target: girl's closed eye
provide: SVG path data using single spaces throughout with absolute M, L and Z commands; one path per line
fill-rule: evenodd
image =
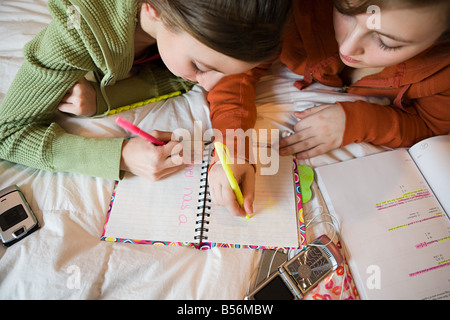
M 379 40 L 379 45 L 382 50 L 389 51 L 394 51 L 399 49 L 403 47 L 404 46 L 396 46 L 394 47 L 386 45 L 380 38 Z
M 192 63 L 193 69 L 196 74 L 203 74 L 207 72 L 208 71 L 204 71 L 199 68 L 195 63 Z
M 376 41 L 377 39 L 379 46 L 382 50 L 389 51 L 394 51 L 399 49 L 403 47 L 403 45 L 394 46 L 390 46 L 385 43 L 378 34 Z

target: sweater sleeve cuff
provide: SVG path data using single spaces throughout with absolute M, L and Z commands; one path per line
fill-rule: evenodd
M 400 147 L 404 138 L 401 131 L 399 116 L 395 108 L 374 104 L 364 101 L 356 101 L 352 102 L 339 102 L 345 113 L 346 122 L 342 146 L 354 143 L 368 142 L 377 145 L 384 145 L 393 148 Z
M 96 177 L 114 180 L 120 180 L 121 176 L 120 169 L 120 163 L 123 138 L 106 139 L 92 138 L 86 138 L 65 133 L 61 135 L 56 136 L 53 142 L 52 149 L 54 170 L 57 171 L 77 173 Z
M 364 138 L 367 131 L 367 123 L 363 123 L 366 121 L 361 121 L 365 118 L 363 113 L 365 108 L 359 105 L 360 100 L 358 103 L 350 102 L 337 102 L 337 104 L 341 106 L 345 114 L 345 127 L 343 139 L 341 147 L 348 145 L 352 143 L 360 143 L 364 141 Z

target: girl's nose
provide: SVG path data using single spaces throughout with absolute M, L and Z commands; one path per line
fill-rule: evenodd
M 344 39 L 340 45 L 340 51 L 343 55 L 350 56 L 359 56 L 363 54 L 364 54 L 364 42 L 363 44 L 364 39 L 362 31 L 357 27 L 354 29 L 349 31 Z
M 206 75 L 197 80 L 199 84 L 203 87 L 204 90 L 208 91 L 208 92 L 212 90 L 223 77 L 223 75 L 214 73 L 212 74 Z

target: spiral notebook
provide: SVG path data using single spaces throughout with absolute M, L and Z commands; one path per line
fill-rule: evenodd
M 273 175 L 261 175 L 261 166 L 256 164 L 257 172 L 255 188 L 254 216 L 249 219 L 234 216 L 224 208 L 213 204 L 208 190 L 208 169 L 213 149 L 213 143 L 204 147 L 202 164 L 194 164 L 160 181 L 150 182 L 142 178 L 127 173 L 122 181 L 116 183 L 106 221 L 101 239 L 105 241 L 144 244 L 194 247 L 200 249 L 209 249 L 215 247 L 250 248 L 256 249 L 279 248 L 298 248 L 306 245 L 300 190 L 296 163 L 294 157 L 279 157 L 279 170 Z M 258 152 L 259 148 L 255 147 L 253 152 Z

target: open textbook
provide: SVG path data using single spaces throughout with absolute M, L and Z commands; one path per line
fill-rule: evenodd
M 362 299 L 450 299 L 450 185 L 450 136 L 437 136 L 418 143 L 409 149 L 399 149 L 348 161 L 316 168 L 319 186 L 330 212 L 340 221 L 341 237 L 358 290 Z

